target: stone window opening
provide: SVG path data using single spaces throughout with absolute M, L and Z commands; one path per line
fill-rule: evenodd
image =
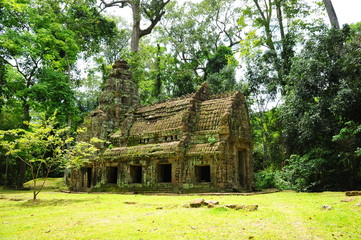
M 143 170 L 141 165 L 130 165 L 130 183 L 142 183 L 142 180 Z
M 163 183 L 171 182 L 172 180 L 172 165 L 170 164 L 158 164 L 157 171 L 158 169 L 158 182 Z
M 118 167 L 107 167 L 107 174 L 106 172 L 107 176 L 107 184 L 116 184 L 118 179 Z
M 196 177 L 196 181 L 201 183 L 202 182 L 211 182 L 210 165 L 205 165 L 203 166 L 196 166 L 195 169 Z
M 167 141 L 168 139 L 168 137 L 166 135 L 164 138 L 164 141 Z
M 82 181 L 82 187 L 85 188 L 90 188 L 92 184 L 91 185 L 92 175 L 92 168 L 90 167 L 84 167 L 83 169 L 82 167 L 82 172 L 83 176 Z

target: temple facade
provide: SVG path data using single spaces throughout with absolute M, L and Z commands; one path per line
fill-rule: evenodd
M 236 92 L 219 95 L 211 95 L 206 82 L 193 94 L 169 101 L 148 106 L 140 106 L 136 87 L 131 78 L 131 74 L 126 63 L 119 61 L 113 67 L 113 71 L 105 85 L 105 89 L 99 99 L 99 106 L 86 119 L 84 125 L 87 129 L 79 138 L 85 141 L 93 137 L 97 137 L 107 141 L 99 147 L 103 149 L 98 159 L 92 161 L 78 170 L 74 170 L 72 174 L 72 189 L 77 190 L 114 190 L 128 192 L 211 192 L 244 191 L 251 190 L 253 185 L 253 166 L 251 154 L 251 130 L 245 98 L 241 93 Z

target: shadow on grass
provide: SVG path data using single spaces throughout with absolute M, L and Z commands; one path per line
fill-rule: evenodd
M 70 205 L 76 203 L 84 202 L 90 200 L 84 199 L 50 199 L 52 200 L 46 199 L 38 199 L 34 200 L 30 199 L 25 201 L 18 206 L 28 208 L 36 207 L 40 207 L 57 206 L 65 206 Z

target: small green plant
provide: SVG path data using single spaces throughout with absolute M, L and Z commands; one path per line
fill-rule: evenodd
M 213 136 L 208 136 L 208 137 L 207 141 L 211 144 L 213 144 L 217 142 L 216 138 Z

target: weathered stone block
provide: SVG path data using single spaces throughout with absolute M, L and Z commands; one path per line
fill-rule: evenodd
M 190 202 L 190 207 L 194 208 L 198 208 L 202 206 L 203 205 L 204 205 L 205 200 L 203 199 L 196 199 Z
M 203 203 L 205 203 L 205 205 L 214 205 L 212 206 L 217 205 L 219 204 L 219 201 L 213 200 L 207 200 Z

